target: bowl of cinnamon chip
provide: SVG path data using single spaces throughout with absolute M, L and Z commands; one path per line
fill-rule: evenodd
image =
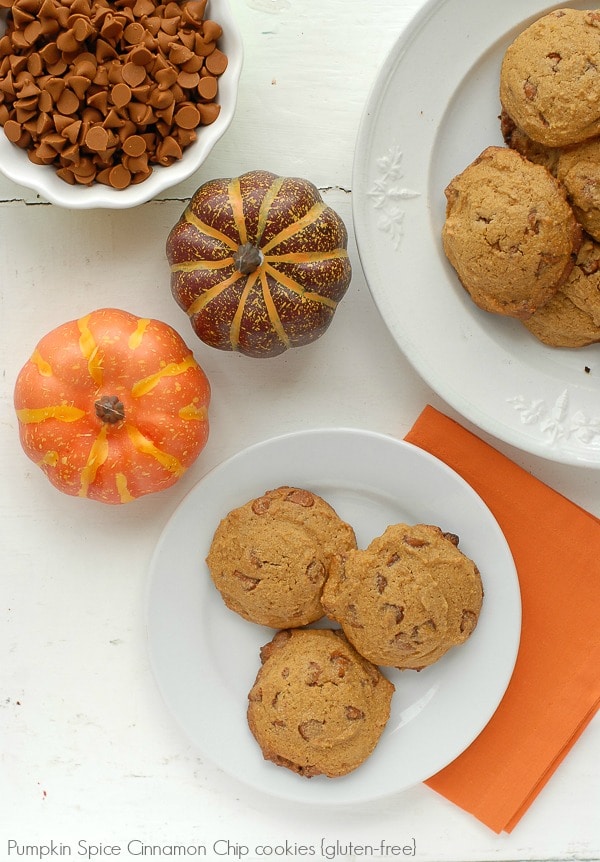
M 229 126 L 234 115 L 243 56 L 241 36 L 227 0 L 0 0 L 0 170 L 10 179 L 33 190 L 49 202 L 69 208 L 117 208 L 138 206 L 193 175 Z

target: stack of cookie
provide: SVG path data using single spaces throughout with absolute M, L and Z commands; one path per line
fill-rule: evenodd
M 484 594 L 477 566 L 458 549 L 458 538 L 435 526 L 398 524 L 390 526 L 364 550 L 358 549 L 354 531 L 323 498 L 308 490 L 286 486 L 269 491 L 228 513 L 216 529 L 207 558 L 208 571 L 227 606 L 248 621 L 279 630 L 261 650 L 261 667 L 249 695 L 248 724 L 266 759 L 304 776 L 341 776 L 357 768 L 374 751 L 389 717 L 394 686 L 382 673 L 378 665 L 419 671 L 439 660 L 449 650 L 467 640 L 477 624 Z M 326 615 L 341 628 L 305 628 Z
M 519 319 L 535 337 L 549 346 L 575 348 L 600 341 L 600 12 L 562 8 L 537 19 L 516 38 L 505 52 L 500 72 L 501 131 L 507 147 L 490 146 L 446 187 L 446 219 L 442 234 L 445 253 L 474 302 L 486 311 Z

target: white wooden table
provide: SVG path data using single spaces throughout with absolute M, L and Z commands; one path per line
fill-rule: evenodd
M 245 60 L 236 119 L 201 171 L 187 183 L 134 211 L 69 211 L 47 204 L 25 189 L 0 178 L 0 571 L 0 860 L 50 852 L 104 858 L 139 858 L 143 846 L 207 845 L 209 858 L 240 858 L 240 848 L 281 844 L 360 843 L 416 844 L 416 858 L 423 860 L 600 860 L 600 718 L 594 720 L 513 834 L 497 836 L 423 785 L 381 803 L 324 812 L 262 798 L 220 772 L 191 748 L 162 702 L 149 668 L 144 627 L 144 594 L 149 562 L 158 534 L 183 496 L 212 466 L 251 443 L 282 433 L 312 427 L 353 426 L 403 436 L 427 402 L 456 415 L 416 374 L 391 339 L 373 303 L 360 268 L 351 224 L 352 159 L 359 118 L 379 64 L 420 3 L 410 0 L 232 0 L 245 41 Z M 108 304 L 167 321 L 191 343 L 213 386 L 211 437 L 201 457 L 173 489 L 119 509 L 59 495 L 21 452 L 12 405 L 13 380 L 38 339 L 53 326 Z M 194 342 L 188 322 L 171 298 L 163 241 L 195 188 L 210 177 L 231 176 L 255 168 L 312 179 L 349 226 L 354 279 L 329 332 L 312 346 L 263 362 L 215 351 Z M 492 441 L 519 464 L 595 514 L 600 516 L 600 472 L 555 464 Z

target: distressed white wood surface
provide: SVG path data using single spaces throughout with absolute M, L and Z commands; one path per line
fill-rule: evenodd
M 219 838 L 239 845 L 334 842 L 415 844 L 420 860 L 600 860 L 600 721 L 595 719 L 512 836 L 497 836 L 422 785 L 377 805 L 322 812 L 263 799 L 222 774 L 190 748 L 161 701 L 148 667 L 143 619 L 147 564 L 161 529 L 184 494 L 213 465 L 247 445 L 282 432 L 315 426 L 357 426 L 403 436 L 427 402 L 455 415 L 416 375 L 392 342 L 372 302 L 359 266 L 352 229 L 351 182 L 354 142 L 362 109 L 379 64 L 420 2 L 410 0 L 232 0 L 247 48 L 237 115 L 228 132 L 197 176 L 159 199 L 129 212 L 71 212 L 45 204 L 29 191 L 0 178 L 0 583 L 2 596 L 0 638 L 0 860 L 8 859 L 9 840 L 34 847 L 70 845 L 74 856 L 90 844 L 121 847 L 120 858 L 136 858 L 125 850 L 131 839 L 150 845 L 210 845 Z M 59 495 L 21 453 L 11 403 L 15 376 L 38 339 L 55 325 L 107 304 L 171 322 L 194 348 L 213 385 L 211 437 L 205 452 L 174 489 L 118 510 Z M 311 346 L 263 363 L 213 351 L 194 342 L 188 323 L 170 296 L 163 241 L 193 190 L 207 178 L 236 175 L 253 167 L 314 180 L 348 225 L 355 277 L 327 335 Z M 600 516 L 600 473 L 553 464 L 493 442 L 522 466 Z

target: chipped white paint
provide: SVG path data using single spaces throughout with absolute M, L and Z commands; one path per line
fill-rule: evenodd
M 291 0 L 246 0 L 247 4 L 251 9 L 271 13 L 277 13 L 281 11 L 289 9 L 291 6 Z

